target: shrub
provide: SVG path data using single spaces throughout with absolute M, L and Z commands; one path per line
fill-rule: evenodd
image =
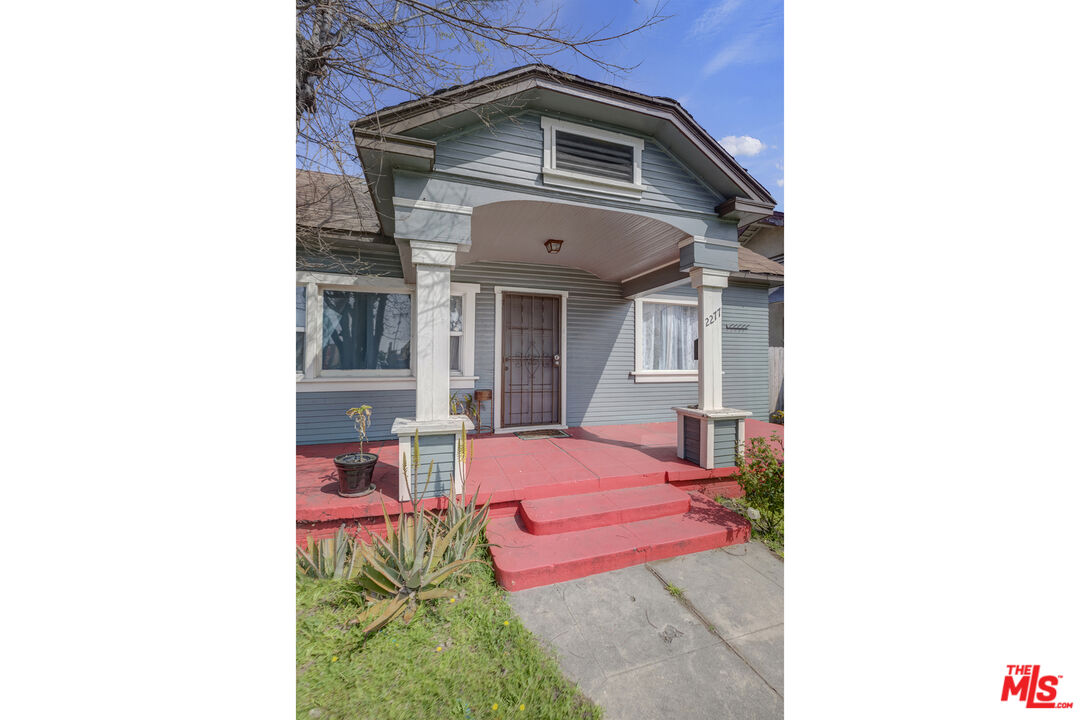
M 750 518 L 755 530 L 783 546 L 784 493 L 784 469 L 782 440 L 775 433 L 770 440 L 780 445 L 780 457 L 774 450 L 772 444 L 764 438 L 750 438 L 744 457 L 736 457 L 737 473 L 733 476 L 745 494 L 740 503 L 734 503 L 737 508 L 741 505 L 754 509 L 758 513 L 744 513 Z

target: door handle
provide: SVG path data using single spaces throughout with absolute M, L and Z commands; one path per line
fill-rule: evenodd
M 557 354 L 553 356 L 553 363 L 554 367 L 559 367 L 560 365 L 560 355 Z

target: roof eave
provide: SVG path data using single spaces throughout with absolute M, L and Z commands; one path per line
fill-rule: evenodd
M 683 133 L 756 202 L 769 206 L 769 214 L 777 203 L 767 189 L 752 176 L 680 105 L 675 100 L 645 95 L 566 73 L 542 65 L 531 65 L 514 69 L 373 113 L 350 123 L 353 129 L 384 136 L 388 134 L 398 135 L 410 129 L 424 125 L 451 114 L 462 112 L 532 88 L 542 88 L 565 93 L 571 88 L 590 94 L 590 99 L 640 112 L 648 108 L 668 114 L 667 120 Z

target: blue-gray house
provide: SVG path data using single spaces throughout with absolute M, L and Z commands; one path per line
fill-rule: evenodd
M 426 454 L 450 448 L 464 418 L 450 415 L 449 394 L 490 390 L 482 419 L 501 431 L 679 420 L 674 438 L 681 456 L 707 467 L 729 462 L 742 440 L 742 418 L 769 419 L 769 290 L 782 284 L 783 267 L 739 245 L 739 228 L 771 215 L 776 201 L 680 105 L 533 64 L 376 112 L 352 124 L 364 181 L 298 171 L 297 359 L 297 444 L 345 442 L 356 437 L 343 409 L 366 403 L 377 409 L 370 438 L 419 438 Z

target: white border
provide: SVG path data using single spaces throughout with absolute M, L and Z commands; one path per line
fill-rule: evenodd
M 495 324 L 493 398 L 493 424 L 495 433 L 543 429 L 567 429 L 566 391 L 567 351 L 566 343 L 567 333 L 567 309 L 568 291 L 502 286 L 495 286 Z M 558 424 L 528 426 L 513 426 L 505 428 L 501 425 L 502 357 L 502 334 L 501 327 L 502 305 L 502 296 L 503 292 L 514 294 L 557 296 L 561 297 L 560 340 L 561 355 L 560 364 L 560 420 Z
M 642 358 L 642 304 L 646 302 L 652 303 L 691 306 L 697 307 L 698 303 L 696 299 L 682 298 L 647 297 L 634 299 L 634 369 L 631 374 L 636 383 L 696 383 L 698 379 L 698 370 L 644 370 Z
M 640 198 L 643 190 L 641 171 L 644 139 L 569 122 L 551 117 L 543 116 L 541 122 L 544 142 L 542 175 L 546 184 L 561 186 L 629 197 Z M 633 149 L 633 168 L 634 182 L 628 182 L 557 168 L 555 158 L 555 133 L 558 129 L 564 131 L 613 143 L 629 146 Z

